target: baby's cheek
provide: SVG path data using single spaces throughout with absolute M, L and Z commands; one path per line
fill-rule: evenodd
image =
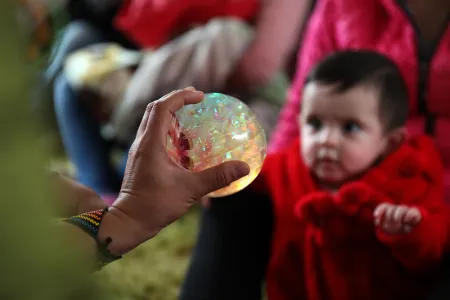
M 315 153 L 313 149 L 311 148 L 305 148 L 307 149 L 303 149 L 300 154 L 303 162 L 308 168 L 312 167 L 314 160 Z
M 302 143 L 302 146 L 299 154 L 301 157 L 303 161 L 308 167 L 311 166 L 312 162 L 314 158 L 314 151 L 312 145 L 308 143 Z
M 376 154 L 375 156 L 373 149 L 362 147 L 358 148 L 356 147 L 350 150 L 352 151 L 347 151 L 343 159 L 345 162 L 345 168 L 350 172 L 355 174 L 360 173 L 368 169 L 376 159 Z

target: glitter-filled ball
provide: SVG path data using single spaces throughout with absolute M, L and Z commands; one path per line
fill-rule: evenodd
M 233 194 L 245 188 L 256 178 L 260 171 L 266 155 L 267 143 L 265 133 L 255 116 L 248 106 L 236 98 L 221 93 L 205 94 L 203 101 L 197 104 L 187 105 L 176 112 L 172 121 L 172 126 L 168 138 L 167 147 L 169 156 L 185 168 L 194 172 L 198 172 L 230 160 L 238 160 L 246 162 L 250 167 L 250 174 L 234 182 L 229 186 L 209 194 L 210 197 L 221 197 Z

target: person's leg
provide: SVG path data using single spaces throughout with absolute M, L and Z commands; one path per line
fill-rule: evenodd
M 65 29 L 61 40 L 53 51 L 54 52 L 50 64 L 45 72 L 47 81 L 52 81 L 59 74 L 63 67 L 64 62 L 68 55 L 73 52 L 93 44 L 107 42 L 109 41 L 109 37 L 100 29 L 88 22 L 79 20 L 81 21 L 77 21 L 71 22 Z
M 90 187 L 100 194 L 108 194 L 117 193 L 120 188 L 121 181 L 111 164 L 110 155 L 110 145 L 101 137 L 99 125 L 93 118 L 91 113 L 70 87 L 65 77 L 61 74 L 57 78 L 54 85 L 54 103 L 57 120 L 65 149 L 71 160 L 74 164 L 77 172 L 77 177 L 80 182 Z
M 196 299 L 209 300 L 226 300 L 230 299 L 241 300 L 260 300 L 262 296 L 262 286 L 269 257 L 272 232 L 273 213 L 270 199 L 254 196 L 248 191 L 244 191 L 229 197 L 221 199 L 211 199 L 211 206 L 205 209 L 202 216 L 197 244 L 194 250 L 189 268 L 181 292 L 180 300 L 192 300 Z
M 110 162 L 110 144 L 104 140 L 100 133 L 100 127 L 93 117 L 92 112 L 81 101 L 80 97 L 72 90 L 64 76 L 60 72 L 63 66 L 64 61 L 69 54 L 90 45 L 110 41 L 109 35 L 87 21 L 74 21 L 68 25 L 53 58 L 52 62 L 47 70 L 47 80 L 55 79 L 53 91 L 54 105 L 57 120 L 65 149 L 76 169 L 79 181 L 92 188 L 98 193 L 108 195 L 118 193 L 120 186 L 120 178 Z
M 49 64 L 45 70 L 38 76 L 36 84 L 36 91 L 33 95 L 32 108 L 40 115 L 44 123 L 54 126 L 53 106 L 46 101 L 54 96 L 53 84 L 55 79 L 62 70 L 66 57 L 71 53 L 84 47 L 92 44 L 104 42 L 108 40 L 108 36 L 89 22 L 80 20 L 81 21 L 74 21 L 68 24 L 61 34 L 62 38 L 53 46 L 52 53 Z

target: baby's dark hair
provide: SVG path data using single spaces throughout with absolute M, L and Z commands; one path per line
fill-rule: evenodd
M 374 88 L 379 91 L 379 113 L 386 132 L 396 129 L 405 125 L 409 113 L 408 92 L 406 84 L 397 66 L 388 58 L 378 53 L 371 51 L 341 51 L 333 54 L 327 57 L 317 64 L 314 69 L 310 72 L 305 82 L 305 87 L 308 83 L 315 82 L 326 84 L 337 84 L 336 93 L 344 92 L 358 85 L 366 85 Z

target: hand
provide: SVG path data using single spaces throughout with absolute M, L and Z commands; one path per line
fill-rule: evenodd
M 118 198 L 104 218 L 105 230 L 101 230 L 104 224 L 101 225 L 99 235 L 101 239 L 110 236 L 113 240 L 108 249 L 114 254 L 122 254 L 127 252 L 143 242 L 155 236 L 159 231 L 185 214 L 192 205 L 206 194 L 227 186 L 233 182 L 249 173 L 249 166 L 242 162 L 230 161 L 198 173 L 193 173 L 181 167 L 168 156 L 166 148 L 166 143 L 173 113 L 184 105 L 198 103 L 203 99 L 203 93 L 191 88 L 175 91 L 148 105 L 141 123 L 135 140 L 130 150 L 123 183 Z
M 377 206 L 374 212 L 375 224 L 376 226 L 380 226 L 386 233 L 393 234 L 402 234 L 410 232 L 415 226 L 419 224 L 422 218 L 420 211 L 416 208 L 412 207 L 408 207 L 404 205 L 397 205 L 384 203 Z

